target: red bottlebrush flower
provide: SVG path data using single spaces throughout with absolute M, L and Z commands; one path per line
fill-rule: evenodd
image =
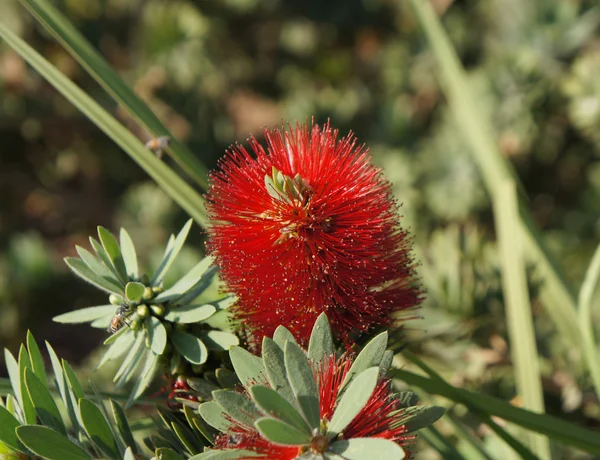
M 395 314 L 420 304 L 421 293 L 415 282 L 409 239 L 398 223 L 397 206 L 391 195 L 390 184 L 372 163 L 365 147 L 359 146 L 352 132 L 342 139 L 327 123 L 324 127 L 303 125 L 285 130 L 265 130 L 266 151 L 253 136 L 250 145 L 255 157 L 240 145 L 233 146 L 220 163 L 221 170 L 211 174 L 207 208 L 213 222 L 208 249 L 215 255 L 224 280 L 240 300 L 232 311 L 249 328 L 255 347 L 264 336 L 271 336 L 278 325 L 284 324 L 303 346 L 307 343 L 313 323 L 321 312 L 326 312 L 336 335 L 348 344 L 352 343 L 351 333 L 362 333 L 376 326 L 389 326 L 397 319 Z
M 364 407 L 340 435 L 343 440 L 358 438 L 382 438 L 395 442 L 405 449 L 414 441 L 415 435 L 406 433 L 406 428 L 401 422 L 404 416 L 401 404 L 393 395 L 390 379 L 382 378 L 378 383 L 372 395 Z M 254 428 L 232 421 L 232 427 L 229 431 L 218 436 L 215 445 L 215 449 L 245 449 L 261 455 L 271 460 L 283 460 L 294 459 L 310 448 L 317 453 L 326 451 L 328 442 L 326 437 L 316 433 L 310 447 L 286 446 L 275 444 L 262 437 Z M 352 365 L 352 359 L 347 355 L 339 359 L 332 356 L 321 363 L 314 371 L 319 393 L 321 424 L 327 424 L 335 412 L 343 382 Z

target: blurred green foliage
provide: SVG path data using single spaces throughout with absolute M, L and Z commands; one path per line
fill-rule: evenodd
M 490 201 L 437 82 L 436 65 L 408 4 L 386 0 L 264 0 L 57 0 L 58 6 L 177 136 L 211 168 L 227 146 L 267 126 L 315 118 L 319 123 L 329 118 L 344 133 L 352 129 L 367 145 L 392 182 L 403 216 L 403 225 L 412 230 L 428 298 L 421 313 L 425 320 L 410 323 L 408 336 L 413 346 L 451 382 L 509 399 L 514 391 Z M 0 313 L 0 345 L 15 349 L 28 327 L 38 336 L 50 339 L 60 354 L 70 359 L 81 358 L 97 344 L 103 333 L 53 324 L 49 318 L 63 311 L 99 303 L 101 295 L 68 274 L 63 262 L 98 224 L 112 229 L 127 226 L 147 261 L 156 261 L 161 242 L 187 218 L 152 182 L 95 127 L 31 70 L 16 53 L 0 42 Z M 572 283 L 578 287 L 600 234 L 600 7 L 593 0 L 483 0 L 435 0 L 436 7 L 469 74 L 472 89 L 494 123 L 500 149 L 516 168 L 536 219 L 556 257 Z M 556 338 L 554 328 L 536 303 L 536 287 L 542 282 L 531 267 L 531 289 L 548 411 L 593 427 L 599 427 L 600 407 L 574 353 Z M 150 137 L 111 102 L 90 77 L 35 22 L 16 0 L 0 1 L 0 17 L 78 85 L 109 108 L 144 142 Z M 196 254 L 190 254 L 190 267 L 201 250 L 202 235 L 195 231 Z M 480 434 L 490 446 L 496 442 L 488 432 Z

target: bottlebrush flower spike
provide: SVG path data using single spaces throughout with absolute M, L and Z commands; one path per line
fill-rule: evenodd
M 278 325 L 285 324 L 301 344 L 307 343 L 312 325 L 321 312 L 327 312 L 337 337 L 352 344 L 352 336 L 379 326 L 390 326 L 396 321 L 398 313 L 416 306 L 421 302 L 421 292 L 416 285 L 408 235 L 398 226 L 397 206 L 391 195 L 389 183 L 372 163 L 365 147 L 360 146 L 352 133 L 339 140 L 339 132 L 327 124 L 323 127 L 302 125 L 284 130 L 263 131 L 267 144 L 266 151 L 253 136 L 249 142 L 256 159 L 242 145 L 233 146 L 220 164 L 221 170 L 210 175 L 208 210 L 213 222 L 208 245 L 222 271 L 222 277 L 239 299 L 232 312 L 247 326 L 257 346 L 263 336 L 271 337 Z
M 387 334 L 382 333 L 369 342 L 355 359 L 348 353 L 336 358 L 330 327 L 324 313 L 318 319 L 311 335 L 308 357 L 285 328 L 279 328 L 274 340 L 263 338 L 262 360 L 238 347 L 230 350 L 230 356 L 237 374 L 244 386 L 240 391 L 217 390 L 213 392 L 214 401 L 202 404 L 198 411 L 205 421 L 223 433 L 216 438 L 214 447 L 197 458 L 267 458 L 271 460 L 334 458 L 368 458 L 403 459 L 407 454 L 406 448 L 415 438 L 414 431 L 433 423 L 443 415 L 445 409 L 434 406 L 414 406 L 416 399 L 411 392 L 394 393 L 390 380 L 384 377 L 390 362 L 391 352 L 386 352 Z

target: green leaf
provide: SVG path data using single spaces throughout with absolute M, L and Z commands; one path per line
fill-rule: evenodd
M 218 368 L 215 372 L 216 377 L 219 384 L 223 389 L 233 389 L 237 385 L 241 383 L 235 373 L 227 369 L 223 368 Z
M 329 450 L 334 453 L 341 455 L 344 459 L 351 460 L 363 460 L 367 458 L 393 460 L 400 460 L 405 458 L 405 451 L 396 443 L 387 439 L 373 438 L 352 438 L 354 439 L 338 441 L 331 444 Z
M 207 400 L 212 400 L 212 392 L 220 389 L 217 385 L 205 379 L 201 378 L 190 378 L 192 377 L 186 379 L 188 384 L 202 399 Z
M 201 417 L 210 425 L 216 429 L 221 432 L 227 432 L 231 424 L 225 417 L 225 412 L 221 406 L 217 402 L 211 401 L 203 403 L 199 406 L 198 411 Z
M 21 403 L 21 392 L 20 375 L 19 366 L 16 360 L 12 354 L 8 349 L 4 349 L 5 360 L 5 364 L 7 369 L 13 392 L 20 406 Z
M 382 332 L 371 340 L 363 349 L 355 359 L 341 386 L 341 390 L 357 375 L 361 373 L 365 370 L 374 366 L 379 366 L 384 356 L 386 350 L 388 337 L 386 332 Z
M 19 442 L 14 429 L 20 425 L 19 421 L 4 407 L 0 404 L 0 441 L 13 450 L 22 452 L 24 451 L 23 446 Z
M 167 342 L 167 333 L 166 329 L 160 320 L 153 316 L 149 316 L 148 319 L 149 325 L 148 329 L 148 333 L 150 337 L 151 343 L 151 348 L 154 353 L 158 355 L 162 355 L 165 349 Z
M 120 279 L 124 284 L 128 282 L 127 273 L 121 252 L 117 241 L 113 234 L 105 228 L 101 226 L 97 226 L 98 234 L 101 243 L 109 257 L 113 266 L 117 272 Z
M 67 432 L 58 408 L 53 398 L 48 389 L 30 369 L 26 369 L 24 376 L 27 390 L 37 414 L 42 424 L 51 428 L 67 436 Z
M 37 455 L 49 460 L 86 460 L 91 458 L 84 450 L 59 433 L 47 427 L 30 425 L 27 425 L 16 428 L 16 432 L 19 439 L 25 446 Z
M 169 168 L 148 149 L 126 128 L 57 69 L 26 43 L 5 26 L 0 23 L 0 36 L 54 87 L 89 118 L 135 160 L 156 182 L 175 201 L 202 226 L 207 226 L 206 214 L 203 198 L 176 173 Z
M 238 346 L 233 346 L 229 351 L 230 358 L 235 371 L 240 381 L 246 388 L 253 384 L 260 383 L 263 375 L 263 364 L 261 359 Z
M 200 339 L 186 332 L 173 329 L 170 335 L 170 338 L 177 351 L 189 362 L 193 364 L 201 364 L 205 362 L 208 357 L 208 352 L 206 347 Z
M 130 302 L 140 302 L 142 299 L 145 290 L 145 286 L 141 283 L 137 282 L 128 282 L 125 287 L 125 294 L 127 298 Z
M 311 427 L 306 422 L 293 405 L 289 402 L 276 391 L 270 388 L 258 385 L 256 385 L 250 388 L 250 392 L 251 396 L 260 409 L 269 416 L 279 419 L 310 436 L 312 433 Z
M 171 427 L 173 431 L 181 442 L 185 447 L 192 455 L 197 453 L 203 450 L 204 446 L 198 440 L 193 432 L 186 426 L 182 423 L 178 421 L 177 423 L 173 422 L 171 423 Z
M 118 431 L 122 437 L 124 444 L 128 447 L 126 448 L 134 453 L 138 453 L 138 449 L 126 416 L 123 410 L 119 404 L 112 399 L 109 399 L 113 415 Z
M 394 352 L 391 350 L 386 350 L 384 353 L 383 357 L 379 365 L 382 375 L 385 375 L 387 372 L 392 366 L 394 356 Z
M 24 345 L 21 345 L 19 353 L 18 366 L 19 364 L 19 378 L 21 399 L 20 404 L 23 411 L 24 419 L 27 424 L 35 424 L 36 420 L 36 413 L 34 405 L 30 397 L 25 384 L 25 374 L 26 370 L 31 368 L 30 358 Z
M 214 399 L 230 417 L 240 423 L 251 427 L 254 423 L 261 415 L 252 402 L 246 397 L 240 393 L 229 390 L 217 390 L 212 393 Z
M 185 460 L 184 457 L 183 457 L 178 454 L 173 450 L 169 448 L 158 448 L 155 453 L 157 460 Z
M 168 289 L 156 296 L 155 302 L 165 302 L 168 300 L 174 300 L 183 295 L 193 287 L 201 280 L 203 276 L 208 275 L 207 270 L 210 268 L 214 261 L 214 257 L 206 257 L 199 262 L 181 279 Z M 180 233 L 177 238 L 182 237 L 181 246 L 185 241 L 186 233 L 183 238 Z M 175 244 L 176 246 L 179 240 L 175 239 Z M 170 250 L 172 251 L 176 250 L 177 246 Z M 187 223 L 191 224 L 191 221 Z M 167 254 L 165 257 L 169 257 Z
M 130 447 L 128 447 L 125 452 L 123 458 L 123 460 L 136 460 L 136 458 L 134 450 Z
M 166 320 L 177 323 L 197 323 L 209 318 L 216 312 L 216 308 L 212 305 L 207 304 L 203 305 L 187 305 L 170 309 L 170 310 L 165 317 Z
M 437 406 L 417 406 L 407 409 L 403 409 L 402 411 L 411 413 L 410 415 L 402 424 L 405 426 L 407 434 L 431 425 L 441 418 L 445 413 L 445 408 Z
M 306 445 L 310 443 L 312 436 L 298 430 L 292 426 L 279 420 L 268 418 L 261 418 L 255 422 L 255 427 L 264 438 L 276 444 L 283 445 L 293 445 L 297 446 Z
M 84 397 L 84 393 L 80 383 L 74 371 L 68 362 L 62 359 L 62 363 L 64 372 L 67 379 L 67 381 L 77 400 Z
M 79 411 L 84 428 L 90 438 L 99 449 L 111 459 L 119 459 L 120 457 L 115 439 L 108 423 L 101 411 L 92 401 L 84 398 L 79 398 Z
M 104 305 L 98 306 L 89 307 L 68 312 L 54 317 L 53 321 L 60 323 L 81 323 L 90 322 L 100 318 L 102 318 L 115 313 L 117 307 L 113 305 Z
M 285 345 L 284 352 L 284 358 L 288 381 L 289 381 L 301 411 L 312 430 L 320 427 L 320 417 L 319 394 L 314 377 L 313 371 L 304 352 L 297 343 L 288 341 Z
M 352 421 L 364 407 L 370 398 L 377 384 L 379 372 L 379 367 L 372 367 L 362 372 L 353 379 L 342 396 L 337 406 L 327 429 L 327 435 L 330 439 L 343 431 Z
M 309 358 L 314 365 L 318 365 L 322 360 L 331 356 L 335 355 L 335 351 L 332 334 L 328 319 L 325 313 L 321 313 L 317 319 L 313 327 L 310 338 L 308 350 L 308 354 Z
M 43 383 L 46 387 L 46 374 L 44 362 L 43 358 L 41 354 L 38 346 L 30 330 L 28 330 L 26 338 L 28 350 L 32 368 L 35 375 L 39 378 L 41 383 Z
M 139 378 L 133 388 L 127 402 L 126 407 L 130 407 L 136 399 L 138 399 L 149 386 L 152 382 L 158 368 L 159 360 L 159 356 L 155 354 L 150 350 L 148 350 L 145 356 L 145 362 Z
M 139 275 L 138 271 L 138 267 L 137 256 L 134 244 L 129 234 L 126 229 L 122 228 L 120 230 L 120 246 L 124 263 L 126 268 L 127 275 L 129 279 L 138 279 Z
M 117 334 L 113 334 L 118 337 L 110 345 L 96 367 L 98 369 L 110 360 L 116 359 L 124 354 L 129 351 L 130 351 L 131 347 L 135 340 L 135 335 L 126 330 L 121 330 Z
M 67 379 L 62 367 L 59 359 L 50 344 L 46 340 L 45 344 L 49 354 L 54 374 L 57 387 L 58 387 L 61 398 L 66 409 L 72 426 L 76 427 L 78 426 L 77 419 L 71 398 L 71 390 L 68 388 Z
M 75 274 L 87 282 L 106 292 L 118 294 L 122 292 L 124 286 L 118 285 L 115 281 L 106 279 L 91 271 L 83 261 L 77 258 L 71 257 L 67 257 L 63 260 Z
M 98 276 L 106 280 L 120 285 L 121 283 L 115 270 L 108 259 L 108 266 L 88 251 L 80 246 L 76 246 L 76 250 L 81 259 L 88 268 Z
M 287 341 L 297 343 L 292 333 L 288 329 L 283 326 L 278 326 L 275 331 L 273 335 L 273 339 L 275 343 L 280 346 L 283 351 L 284 348 Z
M 130 380 L 133 375 L 135 370 L 140 362 L 143 355 L 145 335 L 142 331 L 138 331 L 135 341 L 114 377 L 112 381 L 116 382 L 115 388 L 118 388 Z
M 287 400 L 291 403 L 295 403 L 295 397 L 287 377 L 287 372 L 285 367 L 284 354 L 282 349 L 270 338 L 264 336 L 262 347 L 262 354 L 264 367 L 270 386 Z
M 171 248 L 167 251 L 156 272 L 150 284 L 154 286 L 161 284 L 163 280 L 173 262 L 179 253 L 184 244 L 192 225 L 192 220 L 190 219 L 184 226 L 177 236 Z
M 209 331 L 201 331 L 197 334 L 205 344 L 208 349 L 213 350 L 225 351 L 229 350 L 233 346 L 239 345 L 239 340 L 237 336 L 231 333 L 215 330 Z

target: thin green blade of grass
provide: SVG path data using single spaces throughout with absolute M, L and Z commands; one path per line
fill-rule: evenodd
M 437 394 L 457 403 L 463 404 L 476 415 L 481 414 L 498 417 L 506 421 L 549 437 L 555 441 L 571 446 L 596 455 L 600 455 L 600 437 L 597 432 L 576 425 L 556 417 L 545 414 L 540 414 L 516 407 L 495 397 L 455 387 L 446 382 L 431 369 L 419 361 L 417 365 L 430 375 L 437 376 L 427 377 L 402 369 L 393 369 L 389 371 L 389 376 L 401 380 L 407 384 L 423 390 L 431 394 Z M 410 361 L 414 362 L 413 358 L 402 352 Z
M 188 175 L 204 190 L 207 186 L 207 169 L 184 145 L 171 135 L 169 131 L 147 105 L 121 78 L 110 66 L 100 54 L 86 39 L 48 0 L 19 0 L 31 13 L 45 29 L 61 43 L 74 59 L 78 61 L 87 71 L 118 103 L 122 105 L 137 122 L 155 136 L 169 136 L 171 140 L 169 152 L 173 158 Z
M 499 186 L 498 192 L 493 198 L 495 223 L 502 270 L 502 279 L 511 355 L 514 367 L 515 380 L 518 394 L 522 396 L 525 407 L 533 411 L 542 413 L 545 411 L 539 361 L 535 337 L 531 306 L 529 298 L 519 222 L 516 185 L 510 178 Z M 523 441 L 541 458 L 550 459 L 549 439 L 532 433 L 522 432 Z
M 586 359 L 592 380 L 597 396 L 600 397 L 600 357 L 597 351 L 598 349 L 594 334 L 594 327 L 592 313 L 592 303 L 594 294 L 600 280 L 600 244 L 594 254 L 585 275 L 580 291 L 578 299 L 579 322 L 582 336 L 584 357 Z
M 454 433 L 458 439 L 462 441 L 462 445 L 458 444 L 457 449 L 462 455 L 471 460 L 493 460 L 486 451 L 481 441 L 473 435 L 465 425 L 458 419 L 453 410 L 446 411 L 446 414 L 444 420 L 452 426 L 454 430 Z
M 456 449 L 448 439 L 433 426 L 429 426 L 419 431 L 419 436 L 425 440 L 429 445 L 441 455 L 443 459 L 463 460 L 464 458 Z
M 469 86 L 465 72 L 450 41 L 429 1 L 425 0 L 410 0 L 417 18 L 429 42 L 440 69 L 440 82 L 449 101 L 449 106 L 457 120 L 465 139 L 471 146 L 470 152 L 479 168 L 489 193 L 494 196 L 502 182 L 507 179 L 512 179 L 518 184 L 517 178 L 510 164 L 501 154 L 497 146 L 491 124 L 487 116 L 478 106 Z M 581 346 L 574 292 L 547 250 L 534 224 L 529 207 L 521 201 L 519 207 L 521 219 L 520 226 L 527 255 L 536 266 L 544 280 L 542 287 L 542 298 L 548 314 L 553 321 L 565 342 L 578 350 Z
M 0 36 L 43 77 L 105 133 L 137 162 L 157 183 L 175 201 L 197 222 L 202 226 L 206 228 L 207 221 L 203 198 L 179 176 L 162 162 L 151 152 L 130 132 L 105 110 L 70 80 L 66 77 L 25 42 L 0 23 Z

